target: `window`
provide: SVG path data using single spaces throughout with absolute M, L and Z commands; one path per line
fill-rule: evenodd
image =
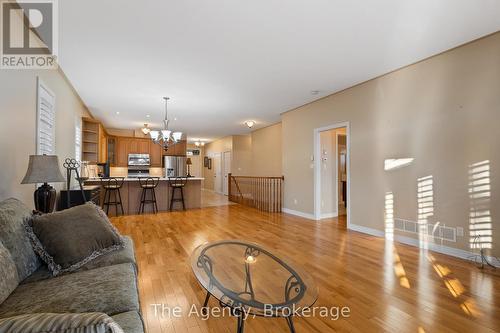
M 75 119 L 75 158 L 78 162 L 79 161 L 81 160 L 82 152 L 82 122 L 81 117 L 77 116 Z
M 55 155 L 55 95 L 38 77 L 37 84 L 37 129 L 36 140 L 37 154 L 40 155 L 44 154 L 49 155 Z

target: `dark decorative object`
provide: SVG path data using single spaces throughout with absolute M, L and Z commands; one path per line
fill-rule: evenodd
M 71 158 L 66 158 L 66 159 L 63 165 L 66 169 L 67 176 L 66 180 L 67 184 L 66 192 L 67 198 L 66 200 L 68 207 L 71 207 L 71 195 L 70 197 L 71 182 L 72 172 L 74 171 L 76 175 L 75 179 L 78 181 L 80 190 L 81 191 L 82 199 L 84 203 L 87 201 L 84 191 L 82 182 L 88 179 L 81 178 L 79 174 L 78 169 L 80 167 L 80 163 L 76 160 Z
M 209 159 L 206 155 L 204 158 L 204 167 L 208 167 L 209 163 Z
M 59 166 L 58 157 L 54 155 L 30 155 L 28 168 L 26 174 L 20 184 L 34 184 L 43 183 L 34 193 L 34 202 L 36 210 L 42 213 L 48 213 L 53 212 L 56 198 L 56 190 L 47 183 L 64 182 L 65 180 L 61 173 Z
M 109 178 L 110 176 L 110 163 L 108 162 L 104 162 L 106 163 L 97 163 L 98 169 L 98 176 L 102 178 Z
M 210 157 L 208 160 L 208 169 L 211 170 L 212 168 L 212 160 Z
M 59 201 L 56 209 L 60 211 L 72 207 L 80 205 L 85 204 L 85 202 L 82 197 L 81 189 L 77 187 L 74 187 L 68 191 L 66 190 L 61 190 L 60 192 Z M 90 201 L 99 206 L 101 205 L 101 186 L 97 185 L 86 185 L 88 186 L 83 186 L 86 202 Z M 69 191 L 71 207 L 67 200 L 68 194 Z
M 189 156 L 186 160 L 187 169 L 188 173 L 187 171 L 187 177 L 192 177 L 191 173 L 190 175 L 190 170 L 192 163 L 191 157 L 190 159 Z

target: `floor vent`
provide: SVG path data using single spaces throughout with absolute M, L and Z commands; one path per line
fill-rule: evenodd
M 456 242 L 456 227 L 448 227 L 440 224 L 439 222 L 434 224 L 430 223 L 424 223 L 422 224 L 415 221 L 407 220 L 398 218 L 394 218 L 394 230 L 408 233 L 417 234 L 421 233 L 425 235 L 431 239 L 438 240 L 442 240 L 452 242 Z

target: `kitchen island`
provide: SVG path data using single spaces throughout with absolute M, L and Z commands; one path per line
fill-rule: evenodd
M 138 214 L 141 198 L 142 190 L 138 178 L 125 178 L 123 186 L 120 191 L 124 211 L 125 215 L 129 215 Z M 201 184 L 204 178 L 194 177 L 189 177 L 184 188 L 184 198 L 186 209 L 201 208 Z M 172 189 L 169 187 L 168 178 L 161 177 L 155 191 L 158 209 L 158 211 L 169 211 L 170 200 Z M 104 185 L 100 178 L 92 178 L 86 181 L 84 185 Z M 174 202 L 173 210 L 182 210 L 182 202 Z M 151 204 L 146 204 L 144 212 L 152 213 L 153 209 Z M 109 216 L 116 216 L 115 207 L 111 206 L 109 209 Z M 104 201 L 104 189 L 101 189 L 101 206 Z M 176 192 L 176 198 L 180 196 L 180 192 Z M 112 202 L 115 197 L 111 196 Z M 148 192 L 148 200 L 150 197 Z

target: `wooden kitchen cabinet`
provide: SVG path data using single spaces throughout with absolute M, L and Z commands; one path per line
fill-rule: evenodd
M 127 150 L 128 154 L 138 154 L 139 152 L 138 142 L 134 139 L 130 139 L 128 142 L 128 145 Z
M 150 139 L 135 139 L 137 140 L 138 152 L 140 154 L 150 154 Z
M 162 167 L 163 149 L 162 145 L 156 144 L 155 144 L 151 139 L 149 143 L 150 147 L 150 158 L 151 166 L 154 167 Z
M 170 156 L 186 156 L 187 154 L 187 142 L 186 140 L 182 140 L 177 143 L 169 147 L 169 148 L 165 154 L 163 155 Z
M 119 167 L 126 167 L 128 164 L 128 153 L 131 139 L 126 137 L 117 137 L 116 140 L 115 154 L 116 154 L 115 158 L 116 166 Z
M 99 124 L 99 145 L 98 162 L 101 163 L 106 163 L 108 160 L 107 138 L 107 137 L 106 133 L 102 124 Z
M 116 137 L 112 136 L 107 136 L 107 159 L 110 164 L 110 166 L 117 166 L 117 162 L 116 158 L 117 154 L 116 151 L 117 147 L 116 142 Z
M 115 158 L 116 162 L 116 166 L 121 167 L 128 167 L 128 154 L 151 154 L 150 140 L 148 139 L 137 138 L 127 137 L 116 137 L 116 144 L 115 151 L 116 155 Z M 161 167 L 161 157 L 159 164 Z
M 176 156 L 186 156 L 187 154 L 187 142 L 186 140 L 182 140 L 176 144 L 175 145 L 175 152 Z

